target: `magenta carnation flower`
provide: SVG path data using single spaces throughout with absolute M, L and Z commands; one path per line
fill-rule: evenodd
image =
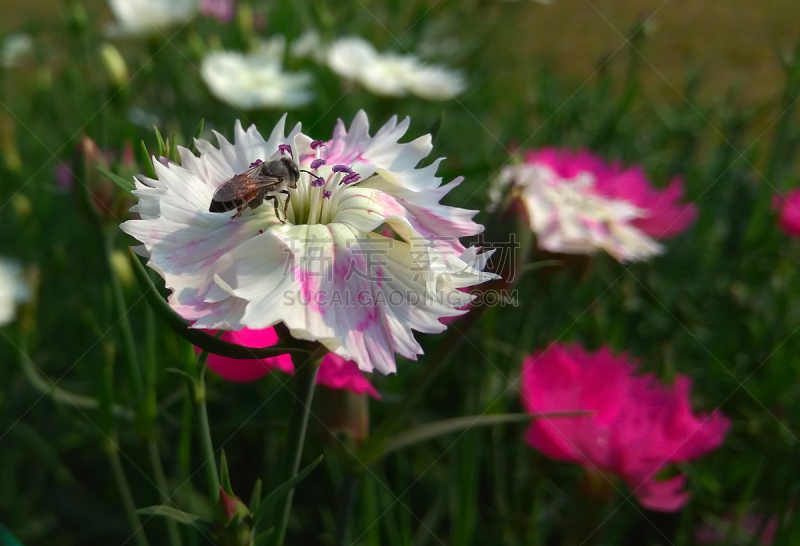
M 790 191 L 784 196 L 776 195 L 773 200 L 773 208 L 779 212 L 779 225 L 784 232 L 789 236 L 796 237 L 800 236 L 800 189 L 795 189 Z
M 634 375 L 637 363 L 625 355 L 615 356 L 607 346 L 592 354 L 580 346 L 554 344 L 548 350 L 537 352 L 525 360 L 522 371 L 522 401 L 529 413 L 583 410 L 594 412 L 588 416 L 533 420 L 526 434 L 526 443 L 553 459 L 580 464 L 591 471 L 610 472 L 622 478 L 643 506 L 651 510 L 676 511 L 688 501 L 689 493 L 684 490 L 686 478 L 681 474 L 665 480 L 655 480 L 656 475 L 668 465 L 698 458 L 721 445 L 731 422 L 717 411 L 709 415 L 694 415 L 688 398 L 692 380 L 682 375 L 677 375 L 673 386 L 664 385 L 652 374 Z
M 248 382 L 256 380 L 275 370 L 290 374 L 294 373 L 294 367 L 289 354 L 270 358 L 246 360 L 234 359 L 212 354 L 208 357 L 208 367 L 224 379 L 236 382 Z M 366 393 L 377 399 L 382 399 L 373 385 L 368 381 L 355 362 L 344 359 L 330 352 L 322 360 L 317 378 L 317 384 L 333 389 L 349 390 L 357 394 Z M 278 342 L 278 337 L 272 327 L 260 330 L 225 331 L 220 339 L 246 347 L 268 347 Z
M 509 186 L 518 193 L 525 206 L 540 247 L 551 252 L 587 254 L 603 249 L 620 261 L 637 261 L 661 253 L 662 247 L 654 240 L 675 236 L 687 228 L 696 218 L 697 210 L 693 204 L 682 203 L 684 193 L 682 180 L 675 178 L 666 189 L 660 190 L 652 186 L 641 167 L 624 167 L 619 161 L 607 162 L 587 150 L 575 152 L 551 148 L 528 152 L 522 164 L 505 167 L 491 196 L 496 201 L 500 196 L 500 189 Z

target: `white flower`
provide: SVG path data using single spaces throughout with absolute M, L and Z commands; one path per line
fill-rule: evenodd
M 503 168 L 497 186 L 491 190 L 493 201 L 497 200 L 500 188 L 511 185 L 523 202 L 539 247 L 552 252 L 576 254 L 593 254 L 602 249 L 621 262 L 642 260 L 663 252 L 663 247 L 639 229 L 632 225 L 633 220 L 647 216 L 646 212 L 627 201 L 605 197 L 593 191 L 596 181 L 593 174 L 586 171 L 580 172 L 572 178 L 563 178 L 546 165 L 528 163 Z
M 395 372 L 395 352 L 414 360 L 422 351 L 411 330 L 433 334 L 446 328 L 438 318 L 463 314 L 459 309 L 473 298 L 458 290 L 496 277 L 482 271 L 489 254 L 462 247 L 458 237 L 478 234 L 483 228 L 470 220 L 476 213 L 438 203 L 461 179 L 445 184 L 435 174 L 441 158 L 421 169 L 415 166 L 433 150 L 430 134 L 400 145 L 410 121 L 393 118 L 371 138 L 366 113 L 359 111 L 348 131 L 340 120 L 329 142 L 315 141 L 301 132 L 299 124 L 285 137 L 285 115 L 266 141 L 252 125 L 246 132 L 237 121 L 233 144 L 218 134 L 219 149 L 202 140 L 196 142 L 199 158 L 181 148 L 182 166 L 154 163 L 158 181 L 139 176 L 136 183 L 139 202 L 133 209 L 142 219 L 125 222 L 121 228 L 142 242 L 151 267 L 160 273 L 171 291 L 170 305 L 198 328 L 262 329 L 283 321 L 295 338 L 317 341 L 344 358 L 356 361 L 363 371 Z M 226 180 L 249 169 L 254 162 L 276 160 L 282 156 L 295 158 L 302 171 L 295 189 L 289 190 L 288 221 L 282 224 L 269 201 L 240 215 L 208 212 L 213 193 Z
M 4 259 L 0 259 L 0 326 L 6 325 L 14 320 L 16 313 L 16 306 L 29 300 L 31 295 L 29 287 L 22 275 L 22 269 L 19 263 Z
M 443 100 L 452 99 L 467 88 L 462 73 L 434 65 L 428 65 L 419 61 L 414 55 L 401 55 L 390 53 L 379 54 L 372 44 L 360 38 L 344 38 L 334 42 L 327 51 L 327 61 L 330 68 L 345 79 L 356 81 L 371 92 L 384 96 L 403 96 L 410 93 L 427 100 Z
M 165 28 L 183 23 L 191 19 L 199 9 L 198 0 L 108 0 L 109 6 L 116 20 L 116 24 L 110 27 L 106 32 L 112 36 L 129 36 L 155 34 Z
M 309 88 L 312 83 L 312 75 L 306 72 L 290 73 L 283 72 L 282 65 L 285 48 L 285 39 L 279 36 L 263 43 L 256 52 L 248 54 L 230 51 L 210 53 L 203 59 L 201 70 L 203 78 L 213 94 L 220 99 L 240 109 L 275 108 L 292 108 L 305 105 L 313 101 L 314 95 Z
M 0 48 L 0 66 L 7 68 L 14 66 L 26 55 L 33 49 L 33 40 L 29 35 L 22 33 L 9 34 L 2 43 L 2 48 Z
M 293 57 L 300 58 L 310 58 L 318 63 L 325 63 L 325 52 L 322 45 L 322 38 L 317 30 L 311 28 L 304 31 L 302 35 L 293 42 L 290 47 L 290 53 Z

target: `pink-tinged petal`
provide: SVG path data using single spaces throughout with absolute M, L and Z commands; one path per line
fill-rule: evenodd
M 261 378 L 273 371 L 278 370 L 289 374 L 293 374 L 293 366 L 290 354 L 262 359 L 241 360 L 210 354 L 207 361 L 210 369 L 228 381 L 241 382 L 250 382 Z M 269 328 L 261 330 L 254 330 L 244 329 L 240 331 L 225 331 L 220 339 L 245 347 L 262 348 L 272 346 L 278 341 L 278 337 L 273 328 Z M 201 351 L 195 348 L 196 353 Z
M 362 394 L 366 393 L 376 399 L 381 400 L 380 394 L 359 369 L 357 364 L 351 360 L 347 360 L 333 353 L 330 353 L 323 358 L 321 363 L 317 378 L 317 384 L 334 389 L 342 389 L 349 390 L 357 394 Z
M 784 196 L 776 195 L 773 200 L 773 208 L 779 211 L 779 225 L 786 234 L 792 237 L 800 237 L 800 190 L 794 189 L 789 192 Z
M 634 492 L 637 499 L 645 508 L 656 511 L 667 512 L 674 512 L 680 510 L 689 500 L 690 494 L 684 490 L 686 479 L 685 475 L 679 475 L 672 478 L 661 481 L 655 480 L 651 478 L 640 482 L 633 480 L 627 480 L 629 486 Z
M 607 346 L 591 354 L 579 345 L 554 344 L 525 359 L 522 370 L 522 404 L 529 413 L 583 410 L 592 412 L 591 416 L 533 420 L 528 430 L 525 441 L 552 458 L 582 465 L 589 469 L 615 473 L 626 481 L 644 506 L 654 510 L 673 511 L 684 505 L 689 495 L 682 491 L 685 479 L 682 475 L 663 482 L 654 477 L 669 464 L 695 459 L 720 446 L 731 422 L 718 412 L 708 415 L 694 414 L 689 403 L 691 383 L 687 377 L 678 374 L 674 386 L 664 385 L 652 374 L 635 375 L 636 363 L 624 354 L 616 357 Z

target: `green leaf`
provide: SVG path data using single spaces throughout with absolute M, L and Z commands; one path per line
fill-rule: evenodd
M 384 446 L 383 451 L 371 463 L 397 450 L 447 434 L 480 426 L 489 426 L 501 424 L 524 422 L 540 418 L 571 417 L 587 415 L 591 412 L 581 411 L 573 412 L 558 412 L 538 414 L 510 414 L 466 416 L 434 422 L 412 428 L 389 438 Z
M 254 546 L 260 546 L 268 544 L 267 542 L 275 531 L 276 528 L 274 526 L 257 535 L 254 540 Z
M 0 523 L 0 545 L 5 546 L 22 546 L 22 544 L 4 525 Z
M 132 192 L 135 188 L 134 182 L 121 177 L 100 166 L 97 166 L 96 169 L 106 177 L 113 182 L 122 189 L 128 192 Z
M 431 136 L 432 143 L 435 143 L 438 134 L 443 124 L 444 118 L 444 112 L 441 112 L 437 119 L 428 131 Z
M 130 258 L 136 278 L 148 303 L 156 314 L 169 328 L 192 344 L 207 352 L 235 359 L 259 359 L 273 357 L 285 354 L 308 354 L 308 350 L 296 347 L 290 347 L 280 342 L 270 347 L 260 348 L 249 348 L 224 341 L 198 329 L 190 328 L 190 323 L 174 312 L 162 296 L 149 276 L 143 264 L 133 251 L 129 250 Z
M 193 382 L 194 382 L 196 378 L 184 371 L 177 368 L 171 367 L 169 368 L 165 368 L 165 372 L 176 374 L 183 376 Z
M 253 525 L 256 525 L 260 519 L 265 515 L 268 507 L 273 503 L 287 494 L 311 472 L 322 461 L 323 457 L 322 455 L 299 472 L 296 476 L 280 485 L 266 496 L 261 502 L 257 510 L 252 513 L 252 517 Z
M 250 513 L 257 511 L 261 501 L 262 485 L 262 481 L 259 477 L 256 481 L 254 485 L 249 506 Z
M 521 270 L 521 273 L 525 273 L 547 267 L 553 267 L 562 266 L 564 262 L 560 260 L 541 260 L 535 262 L 529 263 L 524 265 Z
M 169 160 L 178 165 L 180 165 L 180 159 L 178 154 L 177 145 L 177 141 L 176 136 L 174 133 L 171 138 L 167 141 L 167 145 L 168 155 Z
M 225 492 L 230 496 L 234 496 L 234 495 L 230 481 L 227 460 L 224 449 L 222 449 L 220 456 L 220 484 Z
M 196 139 L 200 139 L 204 128 L 204 119 L 201 119 L 199 124 L 195 132 L 192 140 L 190 143 L 189 148 L 191 152 L 197 154 L 198 152 L 195 142 Z
M 169 518 L 179 523 L 196 526 L 199 525 L 210 526 L 211 522 L 200 517 L 177 509 L 166 505 L 157 505 L 137 510 L 136 512 L 142 515 L 155 515 Z
M 144 141 L 141 141 L 141 144 L 138 150 L 137 155 L 137 159 L 139 163 L 141 163 L 145 175 L 150 178 L 154 179 L 158 178 L 157 174 L 152 163 L 152 159 L 149 153 L 146 145 Z
M 166 146 L 162 136 L 158 128 L 154 125 L 154 129 L 157 140 L 158 146 L 158 156 L 159 158 L 167 156 L 166 151 Z

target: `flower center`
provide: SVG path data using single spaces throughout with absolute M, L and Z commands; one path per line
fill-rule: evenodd
M 301 224 L 310 225 L 331 223 L 336 215 L 336 210 L 345 189 L 350 185 L 359 181 L 360 175 L 346 165 L 331 163 L 325 157 L 325 144 L 320 141 L 313 141 L 310 146 L 315 152 L 315 157 L 303 159 L 300 163 L 300 175 L 296 189 L 290 189 L 288 220 L 296 225 Z

